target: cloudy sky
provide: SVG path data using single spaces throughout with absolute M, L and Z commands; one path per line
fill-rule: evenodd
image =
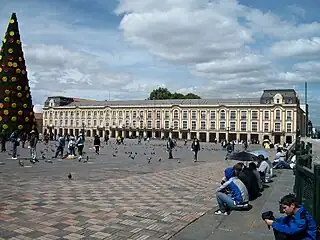
M 286 88 L 296 88 L 300 97 L 304 97 L 304 82 L 309 81 L 309 102 L 314 123 L 320 125 L 320 77 L 320 18 L 318 12 L 320 1 L 312 0 L 268 0 L 133 0 L 57 0 L 53 1 L 35 0 L 12 0 L 0 8 L 0 32 L 5 32 L 12 11 L 17 13 L 32 91 L 34 103 L 39 107 L 49 95 L 62 95 L 102 100 L 107 99 L 145 99 L 152 89 L 161 86 L 168 87 L 170 91 L 193 92 L 204 98 L 219 98 L 260 96 L 263 89 Z

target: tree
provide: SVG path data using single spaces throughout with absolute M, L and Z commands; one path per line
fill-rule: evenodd
M 172 93 L 166 88 L 159 87 L 159 88 L 153 90 L 150 94 L 148 99 L 150 100 L 154 100 L 173 99 L 202 99 L 197 95 L 192 93 L 188 93 L 185 95 L 181 93 L 177 93 L 177 92 Z
M 11 132 L 15 130 L 19 130 L 28 133 L 35 128 L 35 121 L 31 96 L 24 57 L 23 56 L 22 46 L 21 42 L 16 14 L 13 12 L 8 25 L 0 52 L 0 125 L 1 129 Z

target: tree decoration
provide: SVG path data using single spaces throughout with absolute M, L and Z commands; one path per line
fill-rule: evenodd
M 0 52 L 0 127 L 0 131 L 3 129 L 11 132 L 17 129 L 28 133 L 34 128 L 35 120 L 33 110 L 32 98 L 30 92 L 29 84 L 22 46 L 19 31 L 17 18 L 15 13 L 12 13 L 3 42 Z

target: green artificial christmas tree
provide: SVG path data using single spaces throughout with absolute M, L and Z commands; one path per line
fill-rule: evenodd
M 0 56 L 0 127 L 1 127 L 0 131 L 4 130 L 10 133 L 16 130 L 28 133 L 35 128 L 35 121 L 31 96 L 24 57 L 20 37 L 17 19 L 15 13 L 12 14 L 1 49 Z

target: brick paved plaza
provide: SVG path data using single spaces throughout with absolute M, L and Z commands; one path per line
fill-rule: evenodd
M 0 158 L 4 165 L 0 166 L 1 193 L 0 206 L 0 239 L 133 239 L 168 239 L 191 222 L 203 215 L 215 206 L 215 199 L 212 192 L 220 183 L 224 168 L 234 163 L 223 161 L 224 153 L 213 149 L 220 149 L 220 145 L 208 144 L 202 144 L 202 150 L 199 154 L 200 162 L 193 163 L 189 143 L 187 147 L 182 145 L 174 153 L 175 159 L 168 161 L 164 146 L 166 142 L 154 141 L 147 145 L 137 145 L 135 140 L 127 140 L 126 145 L 118 146 L 113 145 L 102 148 L 100 155 L 95 155 L 88 142 L 85 150 L 90 162 L 85 163 L 74 160 L 53 160 L 53 164 L 41 159 L 34 165 L 25 159 L 25 167 L 19 167 L 17 160 L 12 160 L 7 153 L 1 153 Z M 46 158 L 52 157 L 55 142 L 51 144 L 46 154 Z M 28 150 L 19 148 L 20 158 L 28 157 Z M 135 159 L 129 158 L 129 152 L 137 153 Z M 69 180 L 67 176 L 70 171 L 74 179 Z M 38 151 L 43 151 L 44 145 L 40 144 Z M 152 157 L 150 164 L 147 160 Z

